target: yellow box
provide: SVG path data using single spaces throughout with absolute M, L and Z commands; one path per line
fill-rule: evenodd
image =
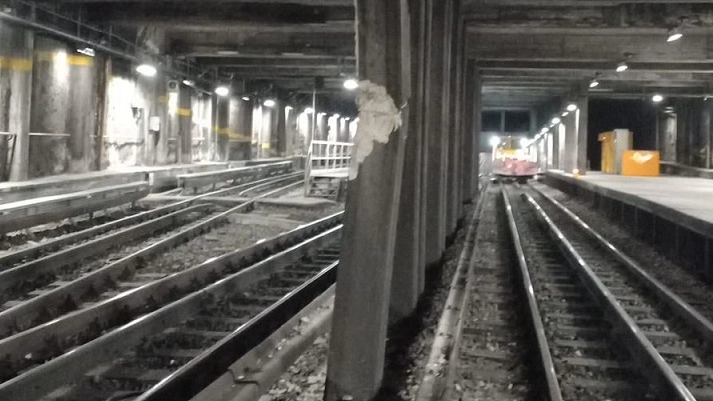
M 631 150 L 629 151 L 625 151 L 622 157 L 622 175 L 627 176 L 651 176 L 655 177 L 660 175 L 660 152 L 656 151 L 645 151 Z

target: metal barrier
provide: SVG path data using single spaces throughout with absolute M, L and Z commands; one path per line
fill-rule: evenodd
M 219 171 L 178 175 L 178 187 L 185 189 L 192 188 L 196 194 L 202 187 L 210 186 L 214 190 L 218 183 L 229 182 L 237 184 L 277 175 L 289 173 L 293 170 L 293 163 L 290 161 L 276 163 L 264 164 L 230 169 Z
M 148 195 L 150 188 L 148 184 L 144 182 L 134 183 L 114 186 L 59 195 L 50 196 L 9 203 L 0 205 L 0 234 L 20 230 L 38 225 L 60 220 L 65 218 L 92 212 L 133 202 Z

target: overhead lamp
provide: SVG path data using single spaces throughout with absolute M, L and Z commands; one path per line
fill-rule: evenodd
M 555 125 L 560 123 L 561 122 L 560 118 L 556 117 L 554 117 L 551 121 L 551 123 Z
M 344 81 L 343 85 L 345 89 L 350 90 L 354 90 L 358 88 L 359 84 L 358 84 L 357 80 L 353 79 L 348 79 Z
M 227 97 L 230 93 L 230 89 L 226 86 L 219 86 L 215 88 L 214 93 L 219 96 L 222 97 Z
M 304 113 L 308 114 L 312 114 L 314 113 L 314 109 L 312 107 L 308 107 L 304 109 Z
M 545 127 L 543 127 L 540 132 L 540 134 L 544 135 L 544 134 L 548 132 L 548 129 Z
M 674 112 L 674 108 L 671 106 L 667 106 L 666 108 L 665 106 L 664 112 L 668 114 L 672 113 Z
M 599 86 L 599 81 L 595 79 L 594 79 L 590 82 L 589 86 L 590 88 L 594 88 L 598 86 Z
M 680 28 L 674 28 L 669 30 L 668 35 L 667 42 L 673 42 L 678 40 L 682 38 L 683 35 L 679 29 Z
M 619 63 L 616 69 L 616 72 L 623 72 L 627 70 L 629 68 L 626 62 L 621 61 L 623 62 Z
M 246 101 L 250 101 L 250 97 L 246 96 L 242 96 L 242 100 L 248 102 Z
M 565 112 L 563 112 L 561 116 L 563 117 L 567 117 L 569 114 L 568 110 L 567 112 L 566 110 Z
M 147 64 L 142 64 L 136 67 L 136 71 L 140 74 L 147 77 L 154 77 L 157 73 L 157 69 L 153 65 Z
M 501 142 L 500 138 L 497 136 L 492 136 L 489 141 L 490 145 L 493 147 L 494 147 L 498 146 Z
M 293 108 L 292 106 L 288 105 L 286 107 L 285 105 L 285 110 L 288 111 L 292 110 Z
M 520 141 L 520 146 L 524 148 L 529 146 L 530 142 L 527 138 L 521 138 Z
M 566 108 L 567 111 L 572 112 L 576 111 L 578 108 L 578 106 L 576 104 L 572 103 L 570 103 Z
M 87 47 L 83 47 L 85 48 L 78 48 L 77 51 L 79 53 L 90 57 L 94 57 L 95 55 L 95 51 L 93 48 Z
M 664 99 L 662 95 L 658 94 L 654 94 L 652 98 L 652 101 L 656 103 L 660 103 Z
M 192 87 L 195 85 L 195 81 L 187 79 L 186 79 L 182 81 L 183 84 L 187 86 Z
M 275 106 L 276 103 L 275 100 L 271 99 L 267 99 L 263 102 L 263 106 L 268 107 L 270 108 Z

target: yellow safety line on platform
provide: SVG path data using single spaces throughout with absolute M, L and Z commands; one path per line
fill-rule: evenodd
M 18 58 L 6 57 L 0 56 L 0 69 L 7 69 L 15 71 L 31 71 L 33 67 L 33 60 L 25 58 Z

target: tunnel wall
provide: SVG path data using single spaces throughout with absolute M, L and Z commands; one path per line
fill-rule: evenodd
M 263 99 L 233 95 L 219 100 L 215 95 L 188 86 L 159 70 L 155 77 L 140 77 L 132 63 L 99 54 L 93 57 L 78 53 L 74 45 L 0 23 L 0 32 L 4 37 L 29 35 L 29 48 L 23 49 L 6 40 L 0 45 L 0 97 L 0 133 L 7 133 L 0 136 L 0 182 L 10 179 L 13 159 L 12 135 L 8 132 L 20 121 L 12 111 L 18 108 L 16 89 L 19 74 L 26 70 L 28 76 L 26 90 L 30 106 L 26 114 L 29 124 L 28 158 L 24 165 L 27 178 L 137 166 L 279 157 L 306 154 L 312 126 L 311 115 L 305 112 L 306 105 L 291 104 L 277 99 L 273 107 L 263 106 Z M 334 128 L 330 130 L 327 121 L 331 116 L 320 112 L 315 139 L 326 139 L 330 135 L 340 139 L 345 136 L 347 122 L 343 117 L 335 119 Z M 18 59 L 24 50 L 32 59 Z

